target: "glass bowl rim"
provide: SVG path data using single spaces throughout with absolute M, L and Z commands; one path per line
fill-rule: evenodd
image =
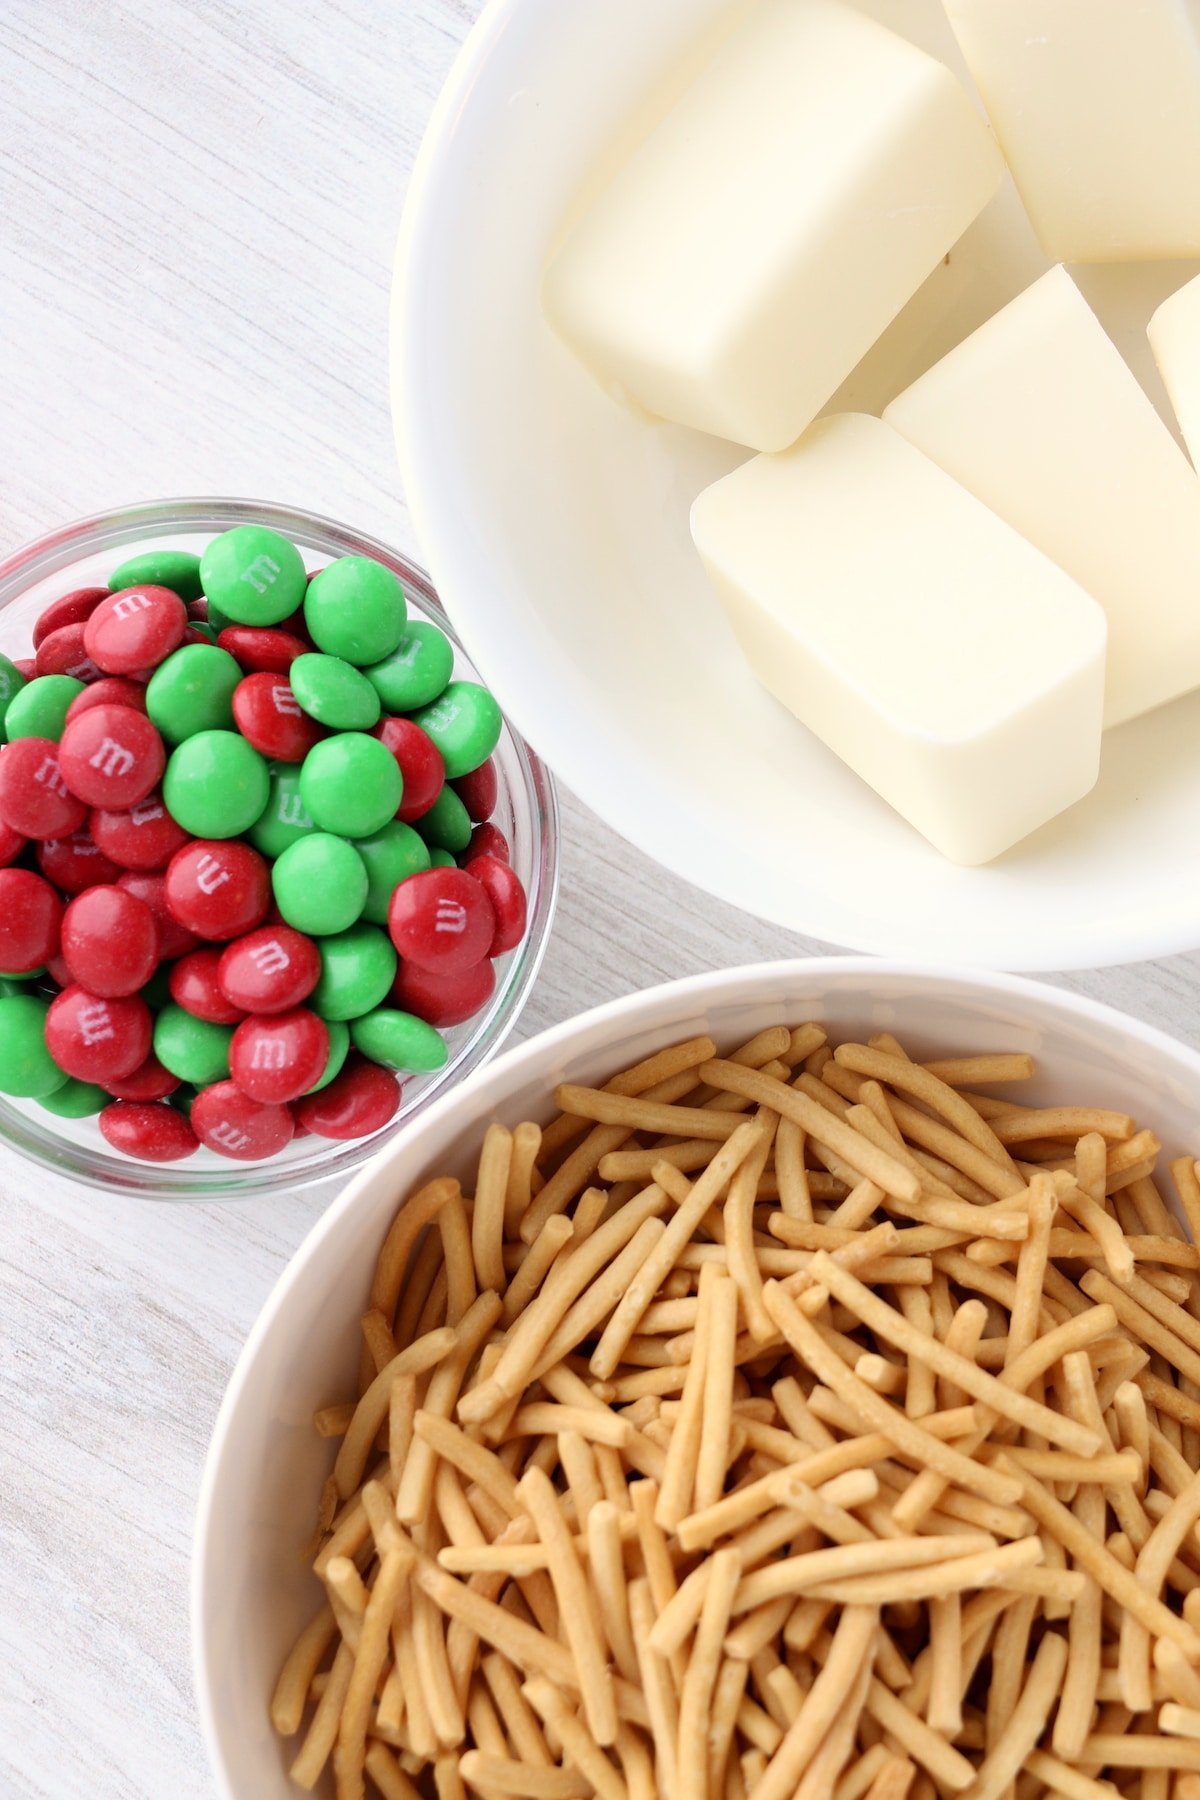
M 18 1114 L 19 1125 L 0 1116 L 0 1143 L 27 1162 L 92 1188 L 147 1200 L 208 1202 L 245 1199 L 347 1179 L 436 1100 L 489 1060 L 511 1033 L 526 1004 L 545 956 L 557 901 L 560 869 L 560 808 L 554 775 L 505 714 L 504 719 L 525 789 L 514 797 L 528 812 L 533 858 L 528 929 L 493 999 L 468 1038 L 413 1107 L 369 1139 L 328 1141 L 328 1156 L 308 1168 L 288 1164 L 228 1162 L 220 1168 L 195 1169 L 188 1163 L 157 1165 L 137 1162 L 96 1146 L 78 1144 L 55 1134 L 49 1112 L 46 1121 Z M 296 536 L 329 555 L 364 554 L 388 566 L 417 597 L 422 609 L 469 660 L 470 654 L 447 615 L 425 570 L 375 536 L 303 507 L 236 497 L 180 496 L 115 507 L 68 522 L 0 557 L 0 612 L 35 583 L 67 570 L 82 556 L 174 532 L 219 532 L 237 524 L 253 523 Z

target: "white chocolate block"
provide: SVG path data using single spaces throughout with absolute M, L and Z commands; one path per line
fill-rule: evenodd
M 1200 255 L 1200 17 L 1194 0 L 942 0 L 1043 247 L 1055 262 L 1143 261 Z
M 923 452 L 1076 579 L 1104 607 L 1109 623 L 1106 725 L 1117 725 L 1200 685 L 1200 480 L 1065 270 L 1052 269 L 886 407 L 884 417 Z
M 986 863 L 1088 792 L 1098 775 L 1106 628 L 1101 610 L 1071 579 L 877 418 L 844 414 L 821 420 L 786 454 L 756 457 L 700 494 L 692 509 L 692 535 L 755 675 L 775 696 L 952 861 Z
M 1153 353 L 1194 466 L 1200 472 L 1200 277 L 1195 277 L 1157 308 L 1149 323 L 1148 334 Z
M 545 274 L 544 305 L 551 323 L 602 381 L 651 414 L 761 449 L 778 449 L 792 443 L 993 195 L 1004 171 L 999 152 L 960 84 L 943 65 L 840 0 L 758 0 L 710 63 L 631 156 L 567 237 Z

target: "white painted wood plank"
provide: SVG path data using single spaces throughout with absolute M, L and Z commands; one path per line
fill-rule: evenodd
M 474 0 L 203 0 L 78 0 L 71 6 L 9 0 L 0 11 L 0 542 L 6 550 L 61 521 L 114 504 L 168 494 L 225 492 L 292 501 L 351 521 L 416 555 L 396 473 L 386 392 L 387 312 L 393 242 L 408 172 L 435 94 L 477 9 Z M 206 1440 L 233 1360 L 271 1284 L 323 1205 L 320 1193 L 234 1207 L 171 1208 L 99 1199 L 32 1173 L 9 1157 L 0 1167 L 0 1791 L 27 1800 L 197 1800 L 212 1793 L 195 1722 L 188 1661 L 187 1574 L 191 1519 Z M 567 797 L 562 906 L 543 977 L 521 1029 L 524 1035 L 609 996 L 704 968 L 817 948 L 711 901 L 656 869 Z M 1198 957 L 1067 980 L 1197 1042 Z

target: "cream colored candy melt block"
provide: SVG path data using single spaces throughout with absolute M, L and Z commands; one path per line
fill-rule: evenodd
M 946 13 L 970 68 L 1039 238 L 1051 259 L 1078 262 L 1143 261 L 1200 255 L 1200 7 L 1195 0 L 943 0 Z
M 1004 172 L 1000 153 L 960 84 L 942 64 L 839 0 L 757 0 L 702 73 L 636 150 L 570 233 L 546 272 L 543 303 L 551 323 L 599 378 L 649 413 L 763 450 L 781 449 L 794 441 L 991 198 Z
M 1152 316 L 1148 328 L 1151 347 L 1194 466 L 1200 471 L 1200 277 L 1196 277 L 1164 302 Z
M 1047 273 L 889 404 L 883 417 L 913 444 L 1077 580 L 1103 607 L 1110 623 L 1105 724 L 1118 725 L 1200 685 L 1200 479 L 1066 272 L 1060 267 Z
M 1106 631 L 1103 613 L 1074 581 L 880 420 L 863 415 L 840 415 L 817 422 L 787 454 L 758 456 L 703 492 L 692 508 L 692 535 L 756 678 L 951 860 L 972 865 L 992 859 L 1090 791 L 1098 773 Z

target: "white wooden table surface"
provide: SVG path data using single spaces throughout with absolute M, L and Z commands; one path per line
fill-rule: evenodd
M 393 246 L 408 173 L 433 99 L 479 6 L 471 0 L 3 0 L 0 30 L 0 547 L 6 551 L 56 524 L 110 505 L 173 494 L 224 493 L 290 501 L 355 523 L 419 557 L 399 487 L 386 399 L 388 296 Z M 268 1290 L 329 1196 L 317 1193 L 231 1208 L 124 1204 L 56 1183 L 8 1158 L 0 1166 L 0 1797 L 183 1800 L 213 1794 L 195 1717 L 189 1667 L 187 1591 L 190 1526 L 206 1442 L 234 1358 Z M 606 997 L 704 968 L 818 948 L 716 903 L 668 878 L 566 795 L 562 898 L 554 942 L 520 1031 L 527 1034 Z M 1200 956 L 1068 978 L 1067 983 L 1200 1042 Z

